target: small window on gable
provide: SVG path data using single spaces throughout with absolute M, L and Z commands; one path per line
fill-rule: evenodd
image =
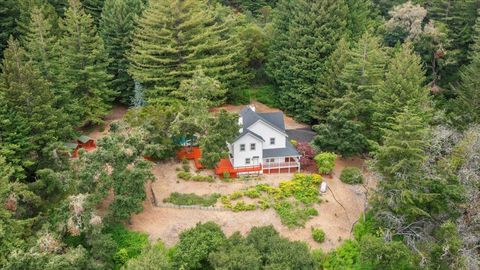
M 256 144 L 255 143 L 251 143 L 250 146 L 250 150 L 256 150 Z
M 246 165 L 250 164 L 251 160 L 250 158 L 246 158 L 245 160 L 245 164 L 248 164 Z
M 245 151 L 245 144 L 240 144 L 240 151 Z
M 275 138 L 270 138 L 270 144 L 273 145 L 275 144 Z

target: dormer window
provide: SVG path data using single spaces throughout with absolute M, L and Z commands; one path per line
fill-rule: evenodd
M 245 151 L 245 144 L 240 144 L 240 151 Z
M 275 138 L 270 138 L 270 145 L 275 145 Z
M 250 150 L 256 150 L 256 144 L 255 143 L 251 143 L 250 146 Z

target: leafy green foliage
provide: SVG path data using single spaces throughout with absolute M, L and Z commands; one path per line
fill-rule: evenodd
M 312 238 L 315 239 L 313 240 L 319 243 L 323 243 L 325 240 L 325 233 L 322 229 L 318 228 L 313 228 L 313 226 L 311 230 L 312 234 Z
M 349 184 L 361 184 L 365 181 L 364 180 L 362 173 L 360 169 L 356 167 L 345 167 L 341 172 L 340 177 L 339 177 L 342 182 Z
M 169 197 L 164 199 L 163 202 L 167 203 L 171 203 L 177 205 L 192 205 L 211 206 L 215 205 L 217 201 L 220 196 L 219 194 L 215 193 L 208 195 L 204 195 L 200 196 L 193 193 L 188 194 L 173 192 L 175 193 L 171 193 Z
M 153 246 L 149 246 L 143 250 L 141 255 L 135 258 L 128 260 L 124 267 L 125 270 L 156 270 L 160 269 L 162 270 L 171 269 L 171 263 L 169 259 L 167 254 L 167 250 L 162 243 L 158 243 Z
M 218 225 L 212 222 L 205 223 L 199 223 L 194 228 L 184 231 L 180 235 L 180 240 L 173 252 L 172 258 L 175 269 L 205 269 L 208 265 L 208 257 L 210 253 L 218 250 L 226 242 L 226 237 Z
M 330 174 L 333 170 L 335 166 L 335 161 L 337 157 L 337 155 L 333 153 L 329 152 L 322 152 L 315 156 L 314 160 L 316 161 L 318 168 L 319 173 L 324 174 Z
M 237 136 L 239 131 L 238 124 L 238 115 L 221 110 L 215 118 L 210 119 L 209 127 L 207 128 L 208 132 L 205 136 L 201 137 L 199 143 L 202 150 L 202 154 L 201 163 L 207 168 L 212 168 L 223 158 L 228 157 L 228 149 L 225 142 L 232 141 Z
M 125 264 L 129 259 L 137 257 L 141 254 L 143 249 L 149 245 L 148 238 L 146 234 L 135 232 L 130 231 L 125 228 L 121 225 L 115 225 L 105 229 L 105 232 L 111 235 L 117 246 L 116 254 L 114 256 L 116 265 L 116 269 L 119 269 L 121 265 Z
M 253 270 L 258 270 L 262 269 L 262 265 L 261 256 L 258 250 L 256 250 L 254 246 L 247 243 L 247 241 L 242 237 L 240 233 L 236 232 L 230 237 L 228 239 L 224 245 L 217 251 L 210 253 L 208 259 L 210 263 L 214 269 L 224 269 Z

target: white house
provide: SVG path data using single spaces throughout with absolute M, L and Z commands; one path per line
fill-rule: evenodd
M 300 170 L 300 155 L 295 148 L 289 141 L 288 136 L 285 131 L 284 116 L 282 112 L 261 113 L 257 113 L 254 106 L 250 105 L 241 110 L 240 114 L 239 123 L 241 127 L 239 136 L 232 142 L 228 143 L 230 154 L 230 161 L 234 169 L 240 173 L 249 173 L 248 167 L 257 168 L 256 172 L 270 173 L 277 172 L 292 172 Z

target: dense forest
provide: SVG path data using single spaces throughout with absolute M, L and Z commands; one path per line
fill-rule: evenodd
M 480 269 L 480 0 L 80 0 L 0 0 L 0 269 L 7 269 L 401 269 Z M 216 223 L 206 222 L 181 233 L 179 242 L 173 247 L 150 243 L 145 235 L 124 229 L 132 214 L 141 212 L 146 195 L 144 185 L 153 178 L 147 156 L 159 161 L 170 159 L 175 155 L 177 137 L 202 135 L 199 143 L 205 152 L 201 162 L 212 168 L 225 153 L 225 142 L 237 135 L 237 116 L 224 111 L 212 117 L 208 109 L 223 104 L 248 104 L 253 99 L 280 109 L 297 120 L 311 125 L 316 134 L 312 144 L 315 149 L 334 152 L 344 157 L 363 156 L 379 182 L 375 191 L 368 194 L 368 208 L 353 230 L 353 236 L 334 251 L 311 250 L 305 243 L 286 239 L 271 227 L 256 227 L 245 236 L 236 233 L 228 238 Z M 81 152 L 79 159 L 70 159 L 65 145 L 86 130 L 104 124 L 104 118 L 116 103 L 130 107 L 124 122 L 110 125 L 110 135 L 97 142 L 99 148 L 93 152 Z M 108 208 L 99 210 L 99 206 L 112 192 L 114 196 Z

